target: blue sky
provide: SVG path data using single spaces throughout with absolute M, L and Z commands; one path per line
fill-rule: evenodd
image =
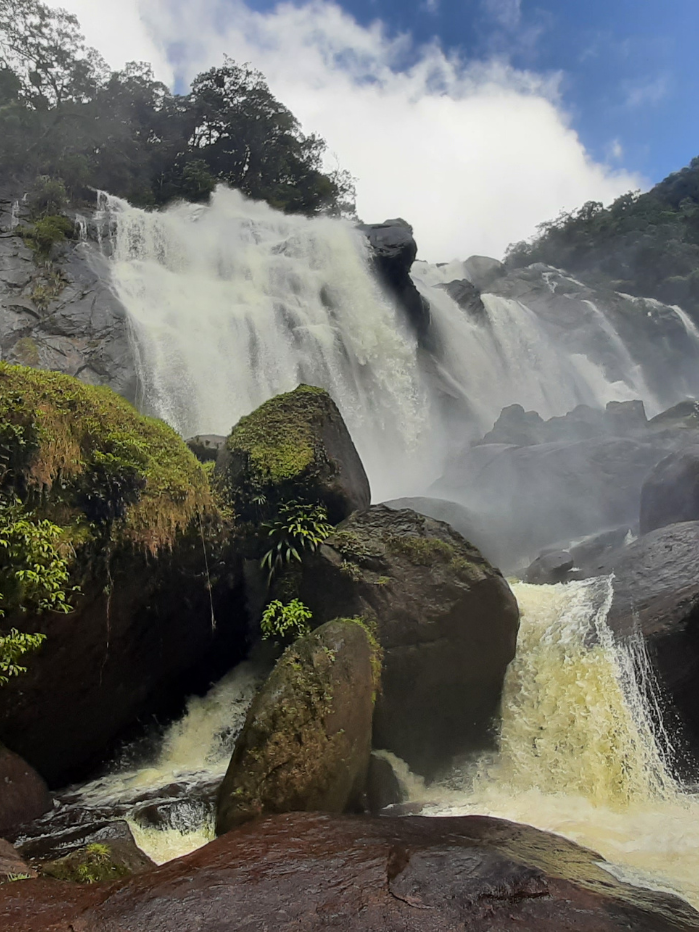
M 532 235 L 537 224 L 592 199 L 608 202 L 629 189 L 648 187 L 699 154 L 699 77 L 695 66 L 699 21 L 699 0 L 294 0 L 284 3 L 277 0 L 45 0 L 77 13 L 88 39 L 118 68 L 127 60 L 150 60 L 161 80 L 183 89 L 195 74 L 221 61 L 224 54 L 254 64 L 266 75 L 274 93 L 299 117 L 305 130 L 320 133 L 329 143 L 329 163 L 348 168 L 357 179 L 359 213 L 368 222 L 401 215 L 414 224 L 422 257 L 441 261 L 474 253 L 501 255 L 509 243 Z
M 617 149 L 619 163 L 655 183 L 699 154 L 699 0 L 522 0 L 521 4 L 504 1 L 485 5 L 477 0 L 444 0 L 431 4 L 425 0 L 343 0 L 341 5 L 366 26 L 378 17 L 394 31 L 409 32 L 423 42 L 436 35 L 446 49 L 455 48 L 467 56 L 486 57 L 494 52 L 507 56 L 515 66 L 542 72 L 562 72 L 562 98 L 585 145 L 597 160 L 609 159 Z M 256 0 L 254 6 L 260 10 L 274 7 L 272 0 Z

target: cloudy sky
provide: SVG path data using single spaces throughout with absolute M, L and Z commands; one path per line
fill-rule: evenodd
M 606 201 L 629 189 L 647 187 L 699 154 L 699 74 L 695 66 L 699 0 L 298 0 L 281 4 L 273 0 L 46 0 L 77 14 L 88 39 L 116 69 L 128 60 L 149 60 L 159 78 L 182 91 L 197 72 L 221 62 L 224 52 L 239 61 L 248 61 L 264 72 L 274 93 L 297 115 L 306 131 L 319 132 L 328 141 L 332 158 L 357 177 L 359 215 L 368 223 L 400 215 L 413 223 L 422 258 L 441 261 L 476 253 L 501 256 L 508 243 L 531 235 L 536 224 L 591 199 Z

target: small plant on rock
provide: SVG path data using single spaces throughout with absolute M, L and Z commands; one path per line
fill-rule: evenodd
M 303 550 L 315 550 L 334 530 L 329 522 L 326 507 L 321 505 L 294 503 L 284 503 L 279 508 L 277 519 L 262 526 L 267 532 L 271 545 L 262 558 L 261 566 L 268 571 L 269 583 L 276 573 L 293 560 L 300 562 Z
M 267 639 L 273 638 L 288 642 L 309 633 L 310 629 L 308 623 L 312 617 L 311 611 L 304 603 L 296 598 L 285 604 L 278 600 L 271 601 L 264 610 L 261 622 L 262 638 Z

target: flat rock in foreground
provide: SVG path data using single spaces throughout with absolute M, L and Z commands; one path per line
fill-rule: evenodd
M 231 932 L 340 930 L 349 932 L 583 932 L 699 930 L 699 914 L 677 897 L 632 887 L 616 880 L 600 866 L 600 856 L 560 837 L 528 827 L 486 817 L 395 819 L 294 813 L 249 823 L 186 857 L 120 883 L 85 887 L 31 880 L 0 887 L 0 928 L 19 932 Z

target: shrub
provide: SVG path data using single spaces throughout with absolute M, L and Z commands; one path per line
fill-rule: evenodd
M 293 559 L 300 562 L 303 550 L 314 550 L 332 533 L 333 528 L 329 521 L 325 506 L 299 503 L 285 503 L 280 506 L 276 520 L 263 524 L 263 528 L 267 530 L 271 545 L 262 558 L 261 565 L 269 571 L 269 582 L 275 574 Z
M 53 246 L 61 242 L 74 233 L 74 224 L 69 218 L 58 215 L 49 215 L 36 220 L 32 227 L 21 232 L 25 241 L 39 256 L 44 258 L 48 257 Z
M 26 654 L 39 648 L 45 639 L 45 634 L 29 634 L 20 632 L 13 627 L 8 634 L 0 637 L 0 685 L 5 685 L 11 676 L 16 676 L 25 672 L 27 668 L 20 665 L 18 661 Z
M 68 199 L 65 185 L 62 180 L 45 175 L 40 175 L 36 179 L 28 195 L 27 202 L 32 218 L 38 218 L 61 214 L 67 205 Z
M 308 623 L 312 617 L 312 613 L 304 603 L 296 598 L 285 604 L 277 599 L 269 603 L 263 613 L 261 624 L 262 635 L 263 639 L 275 638 L 281 640 L 290 641 L 309 633 L 310 629 Z

